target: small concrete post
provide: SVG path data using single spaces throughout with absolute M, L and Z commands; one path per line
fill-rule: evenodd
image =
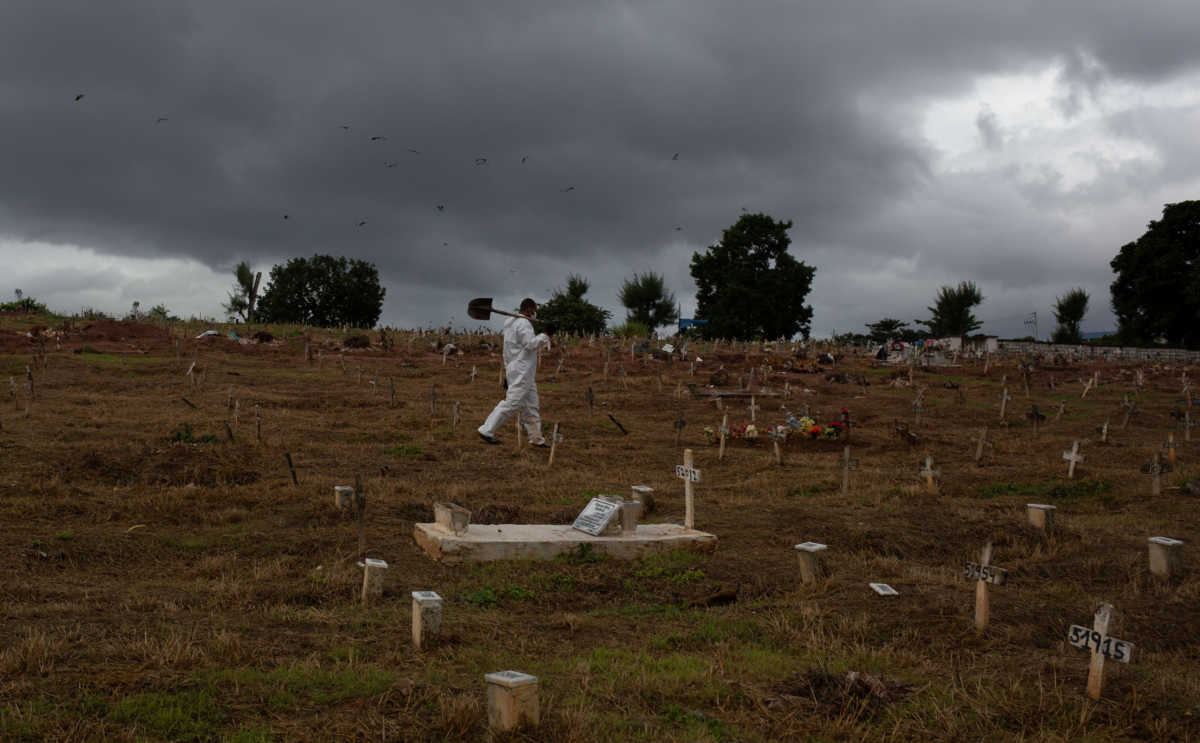
M 540 720 L 538 698 L 538 677 L 516 671 L 510 670 L 486 674 L 484 678 L 487 685 L 487 702 L 489 726 L 494 731 L 509 731 L 524 725 L 537 726 Z
M 827 549 L 827 545 L 813 542 L 806 542 L 794 545 L 798 555 L 802 582 L 806 584 L 814 583 L 824 576 L 825 568 L 823 554 Z
M 412 638 L 415 647 L 419 650 L 428 648 L 440 632 L 443 600 L 435 591 L 412 591 Z
M 441 529 L 458 537 L 468 532 L 471 512 L 467 509 L 452 503 L 434 503 L 435 524 Z
M 368 558 L 361 564 L 364 569 L 364 577 L 362 589 L 362 603 L 370 603 L 381 598 L 383 591 L 384 574 L 388 567 L 386 561 Z
M 621 519 L 622 533 L 636 534 L 638 527 L 638 523 L 642 510 L 642 505 L 640 501 L 633 499 L 622 502 L 620 515 Z
M 1027 517 L 1031 525 L 1037 528 L 1047 532 L 1051 530 L 1053 526 L 1056 506 L 1044 504 L 1039 504 L 1029 503 L 1027 506 Z
M 647 514 L 654 510 L 654 496 L 653 498 L 654 489 L 648 486 L 642 485 L 632 485 L 631 490 L 633 495 L 633 499 L 637 501 L 641 504 L 640 516 Z
M 1176 454 L 1177 444 L 1175 441 L 1175 437 L 1173 432 L 1169 432 L 1167 441 L 1165 442 L 1164 447 L 1167 451 L 1167 460 L 1169 465 L 1174 468 L 1176 464 Z
M 352 506 L 354 501 L 354 487 L 345 485 L 334 486 L 335 504 L 336 508 L 341 509 Z
M 1155 536 L 1148 539 L 1149 562 L 1149 569 L 1152 574 L 1166 578 L 1178 573 L 1180 568 L 1183 541 L 1167 537 Z

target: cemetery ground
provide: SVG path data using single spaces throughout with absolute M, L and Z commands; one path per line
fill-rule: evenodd
M 394 334 L 392 349 L 341 350 L 342 333 L 311 330 L 307 344 L 299 329 L 273 328 L 277 343 L 243 346 L 225 337 L 194 338 L 205 326 L 81 323 L 40 349 L 10 317 L 0 330 L 0 504 L 4 558 L 0 563 L 0 740 L 748 740 L 1200 740 L 1199 500 L 1180 485 L 1197 476 L 1200 441 L 1174 419 L 1185 368 L 1071 362 L 1033 370 L 1028 398 L 1014 360 L 914 371 L 855 358 L 810 373 L 811 361 L 739 349 L 708 352 L 692 377 L 687 362 L 631 361 L 628 344 L 612 351 L 607 378 L 604 349 L 576 341 L 543 357 L 539 375 L 543 422 L 565 434 L 550 467 L 546 450 L 518 446 L 511 421 L 496 447 L 481 443 L 474 430 L 501 396 L 498 352 L 465 335 L 445 361 L 425 337 Z M 430 560 L 413 541 L 413 523 L 433 521 L 433 502 L 454 502 L 471 510 L 473 523 L 569 523 L 593 495 L 653 486 L 656 507 L 642 522 L 682 520 L 684 484 L 673 475 L 686 447 L 695 453 L 695 526 L 720 538 L 713 552 L 674 551 L 625 562 L 582 549 L 557 559 L 448 565 Z M 728 441 L 723 460 L 703 429 L 718 429 L 722 415 L 713 401 L 678 393 L 679 383 L 704 386 L 720 364 L 736 381 L 752 367 L 771 365 L 755 416 L 761 428 L 808 409 L 821 426 L 847 409 L 853 422 L 848 442 L 788 438 L 779 467 L 769 439 Z M 489 734 L 483 674 L 507 668 L 539 677 L 540 726 Z M 1101 602 L 1114 606 L 1110 635 L 1135 644 L 1132 664 L 1108 661 L 1099 703 L 1085 695 L 1091 654 L 1067 643 L 1070 625 L 1087 625 Z M 962 577 L 988 541 L 1008 581 L 990 589 L 990 622 L 982 633 L 974 625 L 976 582 Z M 411 591 L 436 590 L 445 600 L 440 634 L 422 651 L 411 642 Z M 1147 538 L 1160 535 L 1184 540 L 1181 569 L 1164 579 L 1148 570 Z M 827 545 L 824 576 L 803 584 L 794 545 L 809 540 Z M 358 478 L 367 497 L 361 534 L 352 511 L 334 508 L 333 488 Z M 387 560 L 383 596 L 363 605 L 361 558 Z M 1154 496 L 1148 465 L 1174 432 L 1176 462 Z M 1030 501 L 1058 507 L 1051 529 L 1040 531 L 1025 516 Z M 731 426 L 751 421 L 748 396 L 724 400 Z M 846 443 L 857 461 L 844 494 L 838 462 Z M 1077 440 L 1083 457 L 1069 480 L 1066 453 Z M 1011 399 L 1001 426 L 998 401 L 1005 375 Z M 920 472 L 928 455 L 937 474 L 932 493 Z M 977 439 L 985 424 L 990 445 L 976 464 Z M 889 583 L 900 595 L 878 596 L 869 583 Z M 907 424 L 917 442 L 895 435 L 896 420 Z M 1025 417 L 1032 403 L 1046 416 L 1035 425 Z M 1123 428 L 1125 395 L 1138 404 Z M 919 425 L 912 402 L 923 386 Z M 1100 384 L 1080 396 L 1094 371 Z

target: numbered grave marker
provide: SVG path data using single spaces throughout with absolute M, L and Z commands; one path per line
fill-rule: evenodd
M 1156 453 L 1154 459 L 1153 463 L 1141 466 L 1141 472 L 1152 476 L 1152 495 L 1161 495 L 1161 478 L 1162 474 L 1171 472 L 1173 469 L 1169 464 L 1161 463 L 1160 454 Z
M 613 520 L 619 515 L 620 506 L 616 501 L 600 498 L 592 498 L 573 523 L 572 528 L 594 536 L 598 536 L 605 531 Z
M 1100 699 L 1103 683 L 1104 662 L 1106 658 L 1125 663 L 1131 663 L 1135 644 L 1108 636 L 1113 610 L 1111 605 L 1103 602 L 1095 612 L 1092 630 L 1076 624 L 1069 628 L 1067 640 L 1073 646 L 1091 651 L 1087 691 L 1089 697 L 1096 701 Z
M 1007 583 L 1007 570 L 998 567 L 980 563 L 968 562 L 964 563 L 964 579 L 969 581 L 974 580 L 995 585 L 1003 585 Z
M 694 529 L 694 503 L 693 484 L 700 482 L 701 478 L 700 470 L 694 468 L 693 451 L 689 449 L 684 449 L 684 463 L 675 467 L 676 477 L 684 480 L 685 492 L 685 514 L 684 525 L 686 529 Z
M 1007 571 L 990 565 L 993 552 L 993 544 L 989 542 L 981 549 L 980 563 L 966 562 L 964 568 L 964 579 L 976 581 L 975 604 L 975 624 L 979 632 L 985 631 L 990 620 L 990 601 L 988 584 L 1002 585 L 1005 581 Z

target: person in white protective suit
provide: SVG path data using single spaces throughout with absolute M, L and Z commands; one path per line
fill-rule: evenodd
M 506 397 L 497 404 L 482 426 L 477 429 L 481 439 L 490 444 L 498 444 L 495 434 L 511 415 L 518 412 L 525 427 L 528 442 L 534 447 L 548 447 L 541 430 L 538 395 L 535 381 L 538 359 L 538 350 L 544 345 L 548 350 L 551 342 L 545 333 L 535 334 L 532 322 L 536 317 L 537 304 L 532 298 L 525 298 L 520 305 L 521 317 L 509 317 L 504 324 L 502 354 L 505 365 L 508 388 Z

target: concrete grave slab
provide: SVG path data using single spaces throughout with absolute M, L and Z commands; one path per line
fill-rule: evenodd
M 458 535 L 449 533 L 432 523 L 416 523 L 414 527 L 414 539 L 431 558 L 449 563 L 490 561 L 516 559 L 549 559 L 587 545 L 596 553 L 606 554 L 617 559 L 635 559 L 647 554 L 682 549 L 705 551 L 716 549 L 717 539 L 715 535 L 674 524 L 638 524 L 635 531 L 627 531 L 611 536 L 594 536 L 575 529 L 570 525 L 528 524 L 472 524 L 469 531 Z

